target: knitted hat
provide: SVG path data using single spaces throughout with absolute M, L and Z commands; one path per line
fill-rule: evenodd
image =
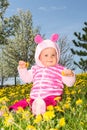
M 57 54 L 57 63 L 59 60 L 60 50 L 57 44 L 56 43 L 59 37 L 59 35 L 57 34 L 53 34 L 50 39 L 42 40 L 44 39 L 40 36 L 42 35 L 36 35 L 34 39 L 35 43 L 38 44 L 36 48 L 35 55 L 35 60 L 36 64 L 42 67 L 44 67 L 40 60 L 39 59 L 39 58 L 41 51 L 47 48 L 51 47 L 55 49 Z

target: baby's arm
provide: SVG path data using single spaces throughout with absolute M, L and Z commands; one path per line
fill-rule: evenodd
M 18 69 L 19 75 L 23 82 L 28 83 L 32 82 L 33 77 L 32 74 L 32 70 L 27 70 L 27 66 L 26 62 L 22 61 L 19 61 Z
M 76 80 L 75 75 L 75 74 L 72 70 L 68 69 L 64 69 L 62 72 L 62 79 L 63 83 L 67 85 L 69 87 L 73 86 L 75 82 L 75 78 Z

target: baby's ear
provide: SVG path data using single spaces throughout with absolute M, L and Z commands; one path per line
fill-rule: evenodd
M 43 37 L 42 39 L 41 35 L 36 35 L 34 39 L 35 43 L 38 44 L 42 42 L 43 41 Z
M 57 34 L 53 34 L 51 37 L 51 41 L 56 42 L 58 41 L 59 37 L 59 35 Z

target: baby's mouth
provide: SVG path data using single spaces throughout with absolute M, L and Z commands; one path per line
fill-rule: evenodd
M 47 61 L 50 63 L 52 63 L 52 61 Z

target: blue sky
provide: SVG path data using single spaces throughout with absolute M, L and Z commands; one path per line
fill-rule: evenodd
M 59 33 L 60 37 L 65 36 L 67 36 L 68 40 L 73 40 L 71 39 L 75 38 L 73 34 L 75 32 L 81 32 L 83 27 L 84 27 L 84 22 L 87 21 L 87 0 L 8 0 L 10 4 L 10 5 L 6 12 L 6 16 L 8 17 L 14 15 L 12 14 L 17 14 L 20 9 L 25 10 L 23 11 L 29 10 L 31 12 L 32 16 L 33 24 L 35 27 L 40 26 L 41 30 L 41 34 L 45 34 L 48 39 L 53 33 Z
M 73 34 L 75 31 L 78 32 L 80 31 L 80 33 L 83 26 L 84 26 L 84 22 L 87 21 L 87 0 L 8 0 L 10 4 L 10 5 L 6 12 L 6 16 L 8 16 L 8 17 L 18 13 L 18 9 L 19 10 L 21 9 L 25 11 L 29 9 L 32 15 L 33 23 L 35 27 L 38 26 L 40 26 L 41 30 L 41 33 L 46 35 L 47 37 L 51 37 L 49 36 L 54 33 L 59 33 L 61 37 L 62 36 L 66 36 L 70 39 L 74 38 L 73 37 Z

